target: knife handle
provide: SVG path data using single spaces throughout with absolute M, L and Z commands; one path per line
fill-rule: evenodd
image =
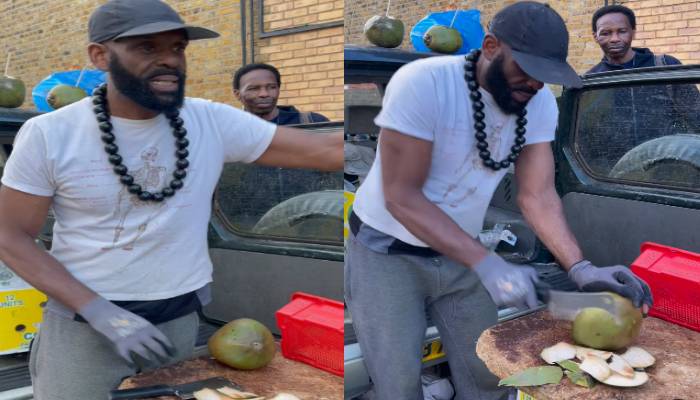
M 109 394 L 109 400 L 122 400 L 141 399 L 169 395 L 177 395 L 176 390 L 170 386 L 164 385 L 156 385 L 139 388 L 119 390 L 111 390 Z

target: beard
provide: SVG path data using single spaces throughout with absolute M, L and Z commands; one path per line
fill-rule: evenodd
M 147 109 L 158 112 L 168 111 L 172 111 L 181 107 L 184 101 L 184 88 L 186 77 L 185 73 L 176 69 L 158 68 L 150 72 L 147 76 L 140 78 L 130 73 L 119 60 L 115 54 L 109 64 L 109 71 L 112 81 L 119 92 L 137 104 Z M 149 80 L 159 75 L 173 75 L 178 77 L 178 88 L 175 93 L 164 95 L 157 94 L 149 87 Z
M 507 80 L 504 69 L 504 56 L 501 54 L 495 58 L 489 67 L 486 73 L 485 80 L 490 92 L 496 103 L 503 112 L 507 114 L 517 114 L 525 108 L 528 102 L 521 102 L 517 101 L 512 97 L 512 93 L 517 90 L 533 94 L 538 92 L 525 85 L 511 86 Z

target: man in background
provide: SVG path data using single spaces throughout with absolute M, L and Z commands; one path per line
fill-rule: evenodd
M 635 48 L 631 46 L 636 30 L 636 20 L 634 12 L 630 9 L 621 5 L 609 5 L 599 9 L 593 14 L 592 21 L 593 36 L 603 52 L 604 56 L 600 63 L 591 68 L 587 73 L 594 73 L 634 68 L 649 67 L 664 65 L 675 65 L 682 64 L 679 60 L 669 55 L 664 54 L 656 55 L 647 48 Z
M 233 84 L 233 92 L 236 97 L 243 105 L 245 110 L 277 125 L 284 125 L 303 124 L 330 121 L 326 117 L 320 114 L 311 112 L 301 112 L 293 106 L 277 106 L 281 85 L 281 79 L 279 71 L 272 65 L 260 63 L 246 65 L 234 73 Z

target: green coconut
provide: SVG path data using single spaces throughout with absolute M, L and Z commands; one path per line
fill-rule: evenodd
M 47 96 L 47 103 L 55 110 L 80 100 L 88 95 L 83 89 L 75 86 L 63 84 L 59 84 L 50 90 Z
M 237 369 L 250 370 L 261 368 L 270 362 L 275 355 L 276 347 L 273 336 L 267 327 L 255 320 L 246 318 L 230 321 L 214 333 L 208 341 L 208 348 L 211 354 L 217 361 Z
M 26 91 L 24 83 L 20 79 L 4 75 L 0 75 L 0 107 L 11 108 L 15 108 L 21 106 L 24 102 Z
M 379 47 L 390 48 L 398 47 L 402 42 L 404 34 L 404 25 L 402 21 L 389 16 L 382 16 L 376 15 L 367 20 L 364 26 L 364 34 L 371 43 Z
M 593 307 L 585 308 L 578 313 L 573 323 L 572 333 L 574 341 L 579 344 L 601 350 L 617 350 L 627 347 L 635 341 L 639 334 L 642 323 L 642 313 L 627 298 L 611 293 L 619 313 L 619 317 L 614 316 L 605 309 Z
M 441 25 L 434 25 L 424 34 L 423 39 L 426 46 L 433 51 L 446 54 L 452 54 L 461 48 L 463 43 L 461 35 L 456 29 Z

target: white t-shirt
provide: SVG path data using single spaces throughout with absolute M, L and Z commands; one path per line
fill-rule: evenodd
M 404 66 L 393 75 L 385 93 L 382 110 L 374 121 L 378 126 L 394 130 L 413 137 L 432 142 L 432 158 L 429 173 L 423 189 L 424 195 L 455 221 L 465 232 L 474 237 L 480 232 L 488 205 L 495 190 L 507 170 L 494 171 L 483 165 L 476 148 L 472 105 L 464 77 L 464 56 L 440 56 L 414 61 Z M 357 191 L 353 209 L 363 222 L 379 231 L 416 246 L 428 246 L 413 235 L 387 211 L 383 194 L 381 170 L 382 166 L 380 150 L 377 155 L 367 178 Z M 484 108 L 487 139 L 492 158 L 500 161 L 508 156 L 515 137 L 516 116 L 504 114 L 487 91 L 480 87 Z M 557 101 L 546 86 L 530 99 L 527 107 L 526 144 L 553 141 L 558 117 Z M 381 136 L 378 143 L 381 149 Z
M 212 264 L 208 255 L 207 232 L 211 209 L 211 199 L 225 162 L 253 162 L 267 150 L 277 126 L 231 106 L 200 99 L 187 98 L 180 112 L 187 131 L 189 162 L 183 188 L 162 203 L 142 202 L 129 193 L 113 171 L 88 97 L 59 110 L 30 119 L 20 129 L 2 178 L 2 184 L 29 194 L 54 197 L 52 207 L 55 218 L 51 254 L 85 285 L 110 300 L 153 300 L 169 298 L 199 289 L 212 280 Z M 123 163 L 144 191 L 158 192 L 170 182 L 175 168 L 175 139 L 167 118 L 161 114 L 150 120 L 129 120 L 112 116 L 113 130 Z

